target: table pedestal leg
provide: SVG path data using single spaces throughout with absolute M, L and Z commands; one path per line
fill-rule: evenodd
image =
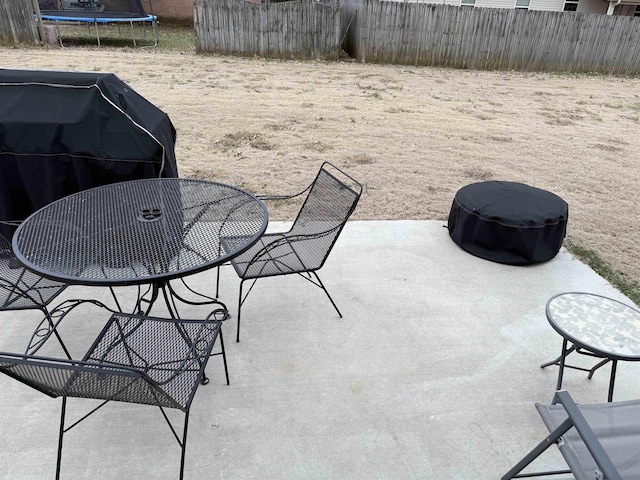
M 160 288 L 158 284 L 154 283 L 151 287 L 151 297 L 148 299 L 143 297 L 148 293 L 148 291 L 143 294 L 139 297 L 135 307 L 135 313 L 140 314 L 147 316 L 150 312 L 154 304 L 158 297 Z M 142 307 L 143 302 L 147 304 L 146 308 L 143 312 Z

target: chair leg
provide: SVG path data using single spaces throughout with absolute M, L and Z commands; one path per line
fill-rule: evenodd
M 240 334 L 241 307 L 254 286 L 257 279 L 253 279 L 253 282 L 249 288 L 249 289 L 243 298 L 243 286 L 245 279 L 242 279 L 240 283 L 238 302 L 237 336 L 236 341 L 239 342 Z M 343 317 L 335 302 L 334 301 L 318 275 L 316 271 L 310 272 L 314 276 L 316 281 L 315 282 L 309 277 L 302 276 L 304 278 L 312 283 L 322 289 L 330 301 L 332 305 L 338 314 L 341 319 Z
M 69 352 L 57 330 L 57 325 L 61 322 L 65 315 L 60 318 L 54 323 L 53 316 L 46 306 L 40 306 L 39 308 L 44 316 L 44 318 L 36 328 L 24 353 L 34 355 L 49 338 L 53 334 L 57 339 L 60 345 L 68 359 L 72 359 Z M 46 327 L 42 326 L 46 323 Z
M 241 279 L 239 290 L 238 310 L 237 329 L 237 336 L 236 341 L 239 342 L 240 332 L 241 308 L 244 302 L 250 293 L 254 286 L 257 281 L 257 277 L 252 281 L 251 285 L 245 295 L 243 297 L 243 286 L 245 279 Z
M 238 304 L 237 321 L 237 335 L 236 342 L 239 342 L 240 336 L 240 330 L 241 312 L 241 308 L 244 301 L 242 295 L 244 280 L 241 280 L 239 290 Z
M 71 359 L 71 356 L 67 348 L 57 330 L 56 326 L 51 318 L 51 315 L 47 309 L 44 310 L 44 311 L 49 323 L 50 328 L 52 328 L 53 332 L 65 354 L 68 359 Z
M 219 298 L 219 294 L 220 278 L 220 267 L 219 265 L 216 269 L 216 292 L 215 297 L 218 298 Z
M 328 291 L 320 279 L 316 271 L 312 272 L 316 279 L 320 287 L 325 293 L 329 299 L 340 318 L 342 318 L 342 315 L 334 301 L 330 295 Z
M 55 479 L 60 480 L 61 460 L 63 442 L 64 428 L 66 409 L 66 403 L 67 397 L 63 396 L 62 400 L 61 415 L 59 433 L 58 449 L 57 456 L 56 475 Z
M 228 368 L 227 364 L 226 355 L 223 338 L 222 332 L 222 328 L 220 328 L 219 335 L 221 347 L 221 350 L 225 372 L 226 380 L 228 386 L 230 384 L 229 379 Z
M 181 446 L 181 460 L 179 480 L 183 480 L 184 472 L 185 458 L 186 450 L 186 446 L 188 427 L 189 414 L 190 410 L 188 408 L 185 414 L 183 436 Z

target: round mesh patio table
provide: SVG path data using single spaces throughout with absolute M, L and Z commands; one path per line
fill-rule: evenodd
M 487 181 L 468 185 L 460 189 L 456 194 L 449 214 L 448 227 L 452 240 L 466 251 L 478 257 L 500 263 L 512 265 L 528 265 L 547 261 L 555 257 L 562 245 L 566 232 L 566 226 L 568 219 L 568 205 L 562 198 L 548 191 L 515 182 L 495 181 Z
M 14 235 L 13 244 L 16 256 L 27 268 L 47 277 L 73 284 L 104 286 L 120 286 L 163 282 L 195 273 L 220 265 L 251 247 L 265 231 L 269 217 L 264 204 L 254 196 L 236 187 L 211 181 L 177 178 L 163 178 L 129 181 L 86 190 L 55 201 L 34 213 L 21 224 Z M 232 242 L 221 243 L 221 238 L 234 238 Z

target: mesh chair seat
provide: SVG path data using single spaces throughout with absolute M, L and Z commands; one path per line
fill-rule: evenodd
M 144 379 L 172 399 L 173 406 L 185 410 L 190 404 L 220 329 L 221 322 L 205 322 L 194 320 L 170 320 L 119 314 L 114 314 L 90 350 L 85 356 L 85 361 L 112 365 L 139 372 Z M 148 402 L 135 397 L 131 400 L 118 400 L 139 403 L 157 404 L 154 399 Z
M 287 237 L 282 234 L 266 234 L 255 244 L 251 248 L 241 255 L 231 260 L 231 262 L 239 277 L 244 279 L 253 278 L 258 278 L 262 276 L 272 276 L 286 274 L 303 270 L 305 267 L 293 248 L 292 244 L 285 241 L 277 243 L 277 245 L 267 249 L 272 242 L 279 239 L 285 240 Z
M 330 235 L 334 232 L 330 230 L 321 234 L 307 236 L 295 235 L 288 232 L 284 233 L 266 234 L 248 250 L 230 261 L 241 279 L 248 279 L 312 271 L 321 268 L 325 256 L 325 252 L 329 249 L 333 239 Z

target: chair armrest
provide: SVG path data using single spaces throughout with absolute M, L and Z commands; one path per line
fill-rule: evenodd
M 299 197 L 308 192 L 311 188 L 313 184 L 310 184 L 303 190 L 297 193 L 288 195 L 274 195 L 270 194 L 256 195 L 257 198 L 263 201 L 275 201 L 288 200 L 293 199 Z

